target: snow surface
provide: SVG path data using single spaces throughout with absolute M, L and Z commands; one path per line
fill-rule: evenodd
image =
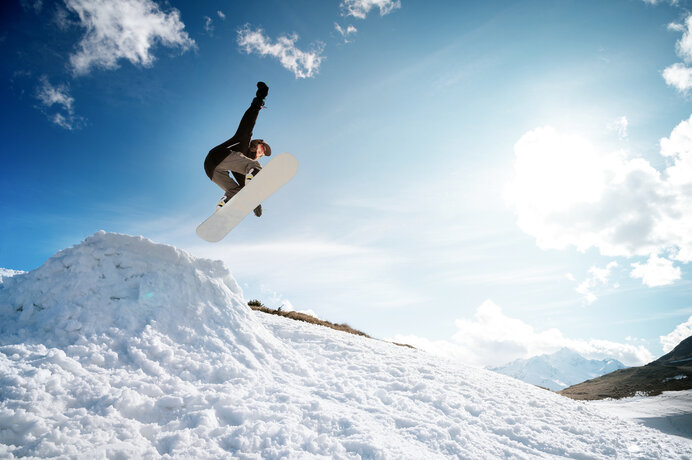
M 250 310 L 229 270 L 220 262 L 194 258 L 185 252 L 141 238 L 99 232 L 75 247 L 62 251 L 34 271 L 5 278 L 0 285 L 0 457 L 161 458 L 448 458 L 692 458 L 692 446 L 670 435 L 608 415 L 586 403 L 574 401 L 496 373 L 451 362 L 419 351 Z
M 16 275 L 24 273 L 25 272 L 20 271 L 2 268 L 0 268 L 0 283 L 2 282 L 4 278 L 8 278 Z
M 631 420 L 673 435 L 679 436 L 685 441 L 692 445 L 692 390 L 684 390 L 686 391 L 664 392 L 660 395 L 651 397 L 642 395 L 629 398 L 624 398 L 617 400 L 611 399 L 587 402 L 590 406 L 595 407 L 607 414 L 614 415 L 627 420 Z
M 526 359 L 518 359 L 504 366 L 492 369 L 493 371 L 516 378 L 525 382 L 540 386 L 555 391 L 592 379 L 625 367 L 622 363 L 614 359 L 596 360 L 589 360 L 572 350 L 564 348 L 554 353 L 542 355 Z

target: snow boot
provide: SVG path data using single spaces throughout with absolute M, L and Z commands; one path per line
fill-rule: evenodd
M 224 196 L 222 196 L 218 202 L 216 207 L 216 211 L 219 211 L 230 199 L 231 198 L 224 194 Z
M 245 181 L 246 183 L 252 180 L 254 177 L 259 171 L 259 169 L 253 168 L 246 174 L 245 179 Z

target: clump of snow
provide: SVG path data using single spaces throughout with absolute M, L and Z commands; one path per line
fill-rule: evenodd
M 682 380 L 687 378 L 687 375 L 683 374 L 682 374 L 672 377 L 666 378 L 662 380 L 662 383 L 666 383 L 670 381 L 677 380 Z
M 13 270 L 12 269 L 0 268 L 0 283 L 2 283 L 3 279 L 12 277 L 16 275 L 24 273 L 23 271 Z
M 229 270 L 221 263 L 196 258 L 175 248 L 128 236 L 98 233 L 79 245 L 59 253 L 35 271 L 4 279 L 0 286 L 0 457 L 155 458 L 169 456 L 180 458 L 524 458 L 572 457 L 585 458 L 629 458 L 634 451 L 638 458 L 685 458 L 692 455 L 691 447 L 654 430 L 602 414 L 586 405 L 501 375 L 433 357 L 427 353 L 250 310 Z

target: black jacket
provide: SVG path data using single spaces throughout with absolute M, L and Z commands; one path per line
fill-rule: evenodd
M 204 168 L 207 175 L 211 180 L 215 168 L 233 151 L 239 152 L 255 160 L 256 153 L 252 154 L 249 151 L 249 145 L 252 138 L 252 133 L 260 110 L 262 106 L 262 100 L 257 97 L 255 97 L 243 116 L 235 134 L 228 140 L 210 150 L 204 162 Z M 234 177 L 239 185 L 243 186 L 246 178 L 241 174 L 233 172 Z

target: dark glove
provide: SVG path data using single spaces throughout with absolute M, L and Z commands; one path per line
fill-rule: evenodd
M 265 99 L 268 94 L 268 86 L 263 82 L 258 82 L 257 85 L 258 90 L 257 91 L 256 96 L 260 99 Z

